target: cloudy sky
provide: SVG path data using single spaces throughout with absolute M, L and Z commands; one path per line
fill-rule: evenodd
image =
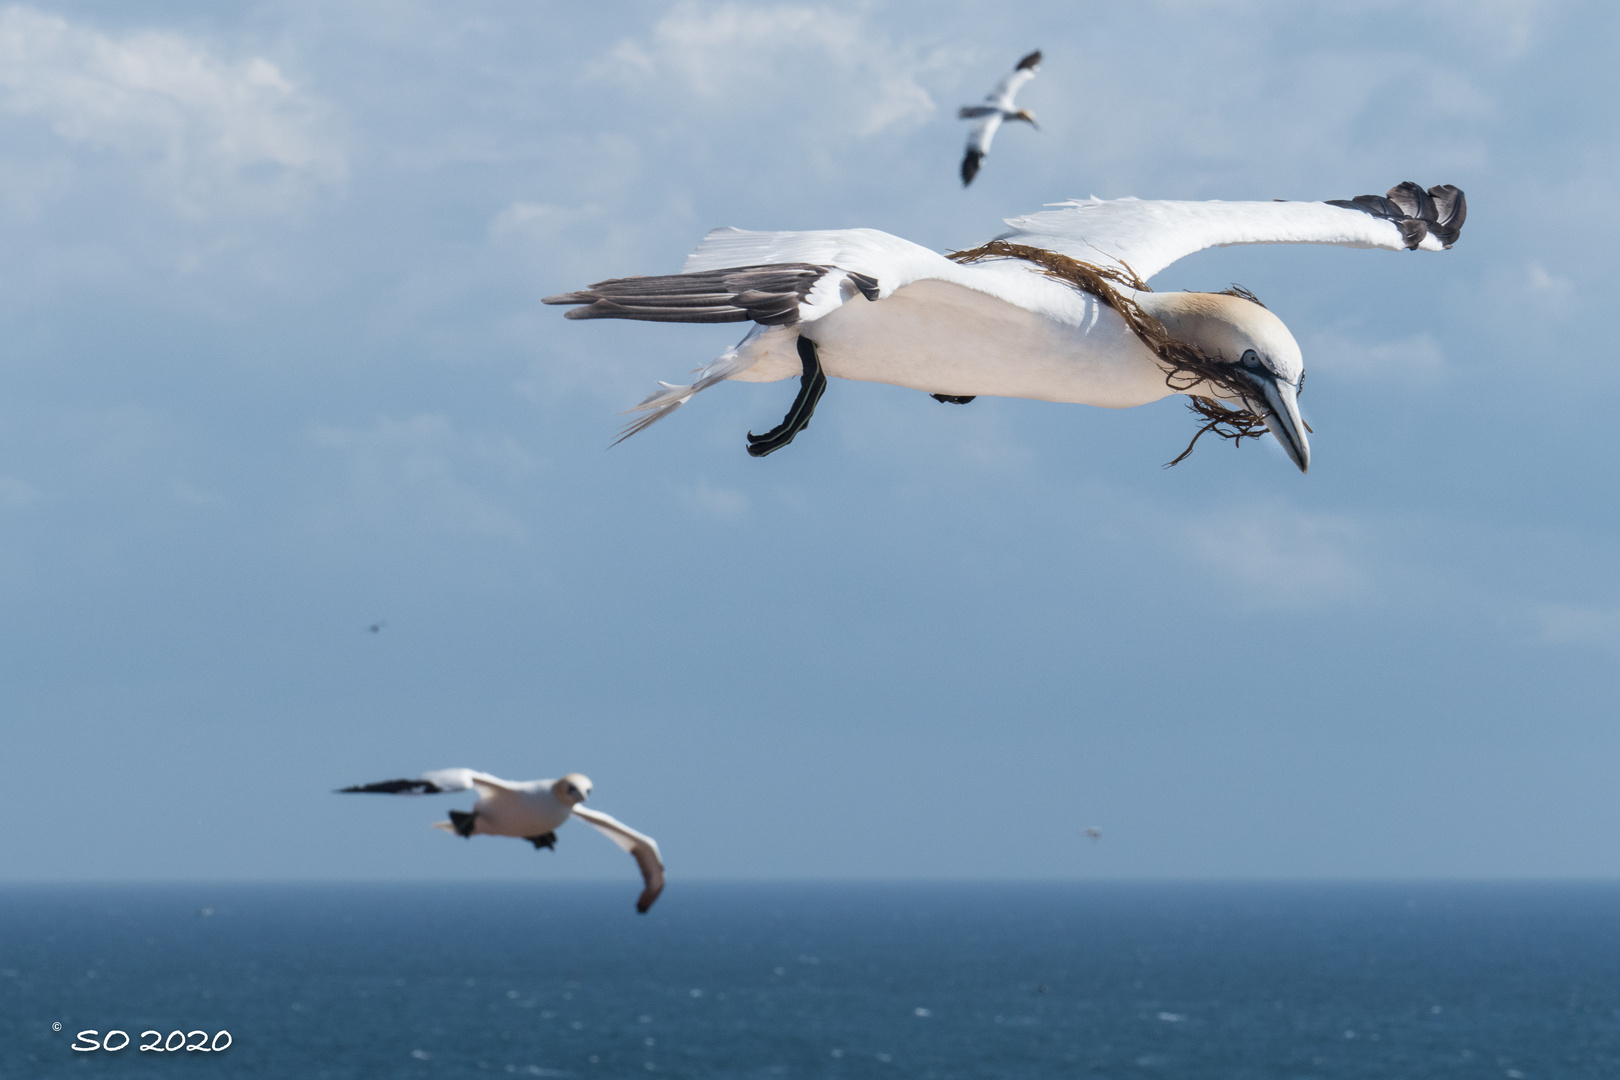
M 1615 9 L 1553 0 L 1307 5 L 1276 2 L 727 4 L 270 0 L 257 3 L 83 1 L 0 7 L 0 715 L 8 767 L 4 880 L 608 876 L 632 873 L 616 848 L 571 827 L 555 855 L 488 841 L 461 845 L 425 827 L 456 801 L 335 798 L 332 787 L 460 764 L 519 778 L 589 772 L 599 806 L 661 839 L 673 877 L 1253 877 L 1612 876 L 1620 872 L 1620 598 L 1615 421 L 1620 362 L 1601 315 L 1620 237 Z M 959 409 L 892 387 L 835 381 L 808 433 L 768 460 L 747 457 L 742 435 L 776 423 L 795 385 L 725 385 L 611 451 L 621 409 L 720 352 L 741 328 L 567 322 L 538 298 L 609 276 L 673 271 L 708 228 L 878 227 L 942 249 L 986 240 L 1006 217 L 1070 196 L 1341 199 L 1409 180 L 1464 187 L 1472 214 L 1459 246 L 1444 255 L 1286 248 L 1202 252 L 1159 276 L 1159 289 L 1248 285 L 1287 321 L 1305 349 L 1314 469 L 1302 477 L 1273 445 L 1208 445 L 1169 471 L 1194 422 L 1174 400 L 1123 412 L 988 398 Z M 1023 98 L 1044 128 L 1005 130 L 972 190 L 956 183 L 963 128 L 953 113 L 1037 46 L 1047 62 Z

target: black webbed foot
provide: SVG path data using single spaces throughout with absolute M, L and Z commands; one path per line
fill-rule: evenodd
M 554 831 L 548 831 L 546 833 L 525 838 L 537 849 L 554 849 L 556 844 L 556 835 Z
M 470 838 L 473 834 L 476 823 L 476 812 L 466 812 L 455 810 L 449 810 L 449 818 L 456 833 L 463 838 Z
M 814 342 L 801 335 L 796 342 L 803 369 L 800 388 L 782 423 L 763 435 L 747 434 L 747 452 L 753 457 L 763 457 L 791 443 L 796 435 L 807 427 L 819 400 L 828 384 L 821 367 Z
M 974 401 L 977 395 L 962 396 L 943 394 L 929 394 L 937 402 L 964 405 Z

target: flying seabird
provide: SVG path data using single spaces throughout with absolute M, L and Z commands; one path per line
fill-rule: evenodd
M 1027 110 L 1014 110 L 1014 100 L 1019 90 L 1037 74 L 1043 54 L 1038 50 L 1023 57 L 1012 72 L 1002 79 L 986 96 L 983 104 L 960 107 L 958 118 L 977 120 L 970 130 L 961 167 L 963 187 L 970 185 L 979 170 L 982 159 L 988 155 L 993 138 L 1004 121 L 1024 121 L 1039 130 L 1034 115 Z
M 942 401 L 965 404 L 980 394 L 1125 408 L 1184 393 L 1210 429 L 1238 439 L 1270 431 L 1302 472 L 1308 470 L 1310 449 L 1297 401 L 1303 378 L 1302 351 L 1284 323 L 1246 291 L 1154 293 L 1145 281 L 1182 257 L 1205 248 L 1240 244 L 1306 243 L 1434 252 L 1452 247 L 1467 216 L 1464 193 L 1450 184 L 1427 189 L 1407 181 L 1383 195 L 1322 202 L 1076 200 L 1006 222 L 1011 230 L 975 249 L 945 255 L 873 229 L 766 233 L 721 227 L 708 234 L 677 275 L 610 279 L 542 302 L 575 306 L 566 317 L 702 323 L 754 322 L 748 334 L 684 385 L 667 384 L 629 411 L 646 413 L 626 427 L 620 441 L 676 410 L 698 392 L 725 379 L 763 383 L 800 375 L 800 389 L 782 424 L 763 435 L 748 434 L 748 454 L 761 457 L 787 444 L 807 425 L 830 376 L 913 387 Z
M 579 773 L 570 773 L 559 779 L 512 782 L 466 768 L 454 768 L 424 773 L 420 778 L 391 780 L 342 788 L 338 793 L 373 793 L 419 795 L 474 790 L 480 795 L 471 812 L 449 810 L 448 821 L 433 822 L 434 827 L 468 838 L 481 834 L 528 839 L 536 849 L 556 847 L 555 829 L 573 816 L 585 821 L 635 858 L 644 880 L 644 889 L 637 900 L 637 912 L 646 913 L 664 888 L 664 870 L 657 842 L 606 814 L 583 807 L 592 789 L 591 780 Z

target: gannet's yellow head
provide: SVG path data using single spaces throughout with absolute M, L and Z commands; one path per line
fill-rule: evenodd
M 1173 338 L 1193 346 L 1212 359 L 1230 362 L 1246 387 L 1245 404 L 1253 411 L 1263 414 L 1268 428 L 1301 471 L 1308 471 L 1310 455 L 1306 429 L 1298 409 L 1297 397 L 1303 381 L 1303 356 L 1297 342 L 1282 320 L 1257 302 L 1234 295 L 1210 293 L 1151 293 L 1136 295 L 1137 304 L 1160 321 Z
M 586 801 L 590 795 L 592 784 L 588 777 L 576 772 L 567 774 L 553 784 L 551 790 L 554 796 L 566 806 L 572 807 Z
M 1025 109 L 1021 109 L 1011 115 L 1008 120 L 1021 120 L 1029 123 L 1039 131 L 1039 127 L 1035 115 L 1032 111 Z

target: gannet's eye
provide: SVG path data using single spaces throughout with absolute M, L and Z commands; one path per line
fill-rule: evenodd
M 1257 368 L 1261 366 L 1261 362 L 1256 351 L 1252 349 L 1245 351 L 1241 358 L 1242 363 L 1246 366 L 1253 368 Z

